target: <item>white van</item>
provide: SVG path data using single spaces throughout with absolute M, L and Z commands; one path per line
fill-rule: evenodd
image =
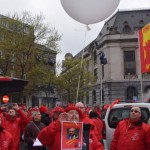
M 103 117 L 104 124 L 103 135 L 104 140 L 103 138 L 105 149 L 105 150 L 109 150 L 110 144 L 112 140 L 114 132 L 117 126 L 118 122 L 124 119 L 129 117 L 131 107 L 133 106 L 137 106 L 141 108 L 142 112 L 143 120 L 145 123 L 149 123 L 148 122 L 150 115 L 150 103 L 123 103 L 119 104 L 115 104 L 111 110 L 110 107 L 107 109 L 104 119 Z

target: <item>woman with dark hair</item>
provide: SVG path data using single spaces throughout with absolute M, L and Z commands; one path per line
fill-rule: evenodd
M 119 122 L 119 123 L 115 131 L 114 136 L 114 137 L 111 143 L 110 150 L 146 150 L 150 150 L 150 126 L 146 124 L 142 121 L 142 113 L 140 108 L 138 107 L 132 107 L 130 111 L 130 117 L 123 120 Z

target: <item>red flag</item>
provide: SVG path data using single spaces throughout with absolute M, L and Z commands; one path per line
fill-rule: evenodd
M 139 32 L 139 39 L 140 53 L 141 69 L 141 73 L 145 73 L 150 72 L 150 23 L 148 24 L 142 28 Z

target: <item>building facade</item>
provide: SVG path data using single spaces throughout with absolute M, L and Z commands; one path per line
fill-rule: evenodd
M 57 91 L 55 87 L 55 85 L 49 84 L 46 89 L 47 93 L 46 95 L 45 92 L 38 90 L 33 93 L 28 99 L 27 103 L 29 103 L 26 105 L 34 107 L 36 106 L 45 105 L 49 107 L 49 108 L 54 107 L 55 104 L 57 99 L 58 99 L 58 95 Z M 40 51 L 41 52 L 38 58 L 38 61 L 44 61 L 47 66 L 47 67 L 51 73 L 55 75 L 56 73 L 56 58 L 57 52 L 56 52 L 52 50 L 51 50 L 43 45 L 36 44 L 36 46 Z
M 34 27 L 24 23 L 19 20 L 15 20 L 14 18 L 10 18 L 2 15 L 0 15 L 0 74 L 6 76 L 17 78 L 25 79 L 29 80 L 28 76 L 31 71 L 33 68 L 34 64 L 41 62 L 47 67 L 47 70 L 53 74 L 56 74 L 56 58 L 57 52 L 46 47 L 46 46 L 39 44 L 35 43 L 35 34 Z M 27 104 L 27 106 L 38 106 L 42 103 L 49 106 L 57 99 L 56 88 L 55 90 L 54 85 L 47 85 L 46 89 L 48 92 L 47 96 L 42 90 L 41 90 L 36 87 L 32 87 L 32 88 L 27 90 L 33 91 L 32 94 L 23 96 L 21 92 L 23 91 L 21 90 L 16 93 L 10 90 L 10 94 L 12 97 L 12 99 L 18 99 L 17 102 Z
M 87 67 L 87 71 L 91 72 L 95 76 L 97 80 L 95 84 L 91 85 L 92 89 L 84 88 L 87 96 L 83 98 L 84 103 L 90 106 L 93 105 L 97 105 L 109 103 L 117 99 L 126 100 L 126 101 L 130 100 L 134 100 L 138 102 L 145 102 L 149 100 L 150 96 L 150 73 L 145 74 L 141 74 L 140 69 L 140 55 L 138 37 L 138 31 L 143 27 L 150 22 L 150 9 L 145 10 L 137 10 L 119 11 L 115 14 L 108 20 L 106 21 L 99 34 L 97 38 L 84 48 L 84 50 L 80 51 L 74 58 L 82 56 L 82 51 L 84 54 L 84 59 L 88 60 Z M 99 58 L 102 51 L 107 59 L 107 64 L 102 65 Z

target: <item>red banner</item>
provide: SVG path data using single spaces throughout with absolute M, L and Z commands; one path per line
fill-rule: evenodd
M 148 24 L 142 28 L 139 32 L 139 39 L 140 53 L 141 69 L 141 73 L 146 73 L 150 72 L 150 23 Z

